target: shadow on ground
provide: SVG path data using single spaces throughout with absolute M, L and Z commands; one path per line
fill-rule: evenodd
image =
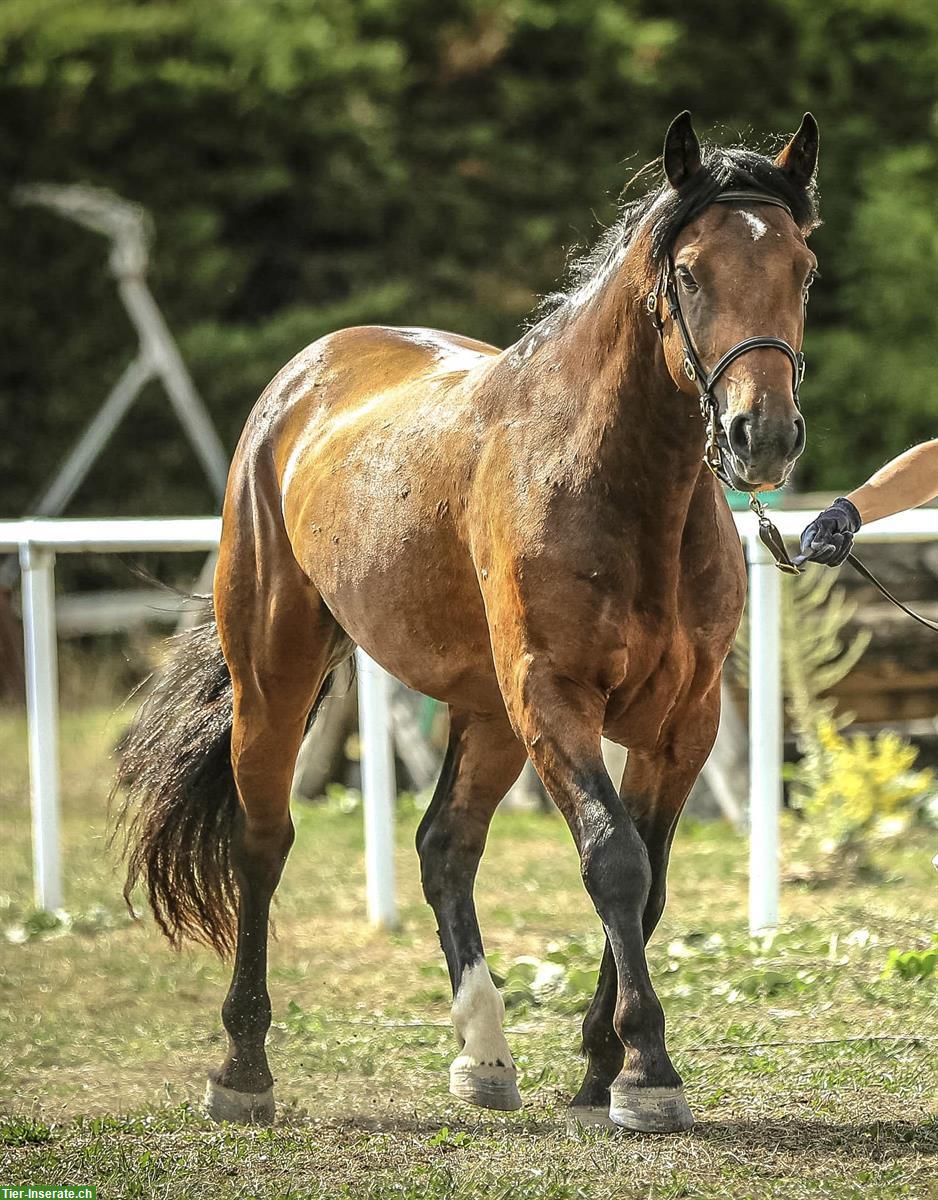
M 854 1124 L 821 1119 L 797 1118 L 783 1121 L 699 1121 L 690 1133 L 667 1138 L 621 1130 L 580 1131 L 570 1136 L 616 1140 L 642 1140 L 649 1144 L 705 1143 L 712 1149 L 731 1148 L 739 1152 L 810 1151 L 815 1154 L 835 1154 L 875 1160 L 885 1156 L 895 1158 L 904 1156 L 938 1154 L 938 1121 L 931 1120 L 923 1122 L 881 1121 Z M 474 1137 L 495 1136 L 502 1137 L 514 1135 L 520 1139 L 568 1133 L 565 1121 L 526 1121 L 517 1124 L 509 1118 L 501 1122 L 427 1119 L 393 1116 L 381 1119 L 357 1114 L 341 1120 L 306 1118 L 297 1113 L 285 1116 L 282 1124 L 332 1132 L 338 1136 L 367 1133 L 429 1136 L 445 1128 L 452 1134 L 464 1133 Z

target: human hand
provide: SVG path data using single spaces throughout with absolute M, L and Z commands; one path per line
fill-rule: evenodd
M 862 522 L 859 512 L 853 503 L 845 497 L 840 497 L 828 508 L 819 514 L 803 531 L 801 537 L 801 552 L 792 560 L 798 567 L 809 560 L 831 566 L 838 566 L 843 563 L 851 550 L 855 533 L 860 529 Z

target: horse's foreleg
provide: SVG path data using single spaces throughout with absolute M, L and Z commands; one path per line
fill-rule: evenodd
M 582 1049 L 588 1063 L 584 1079 L 570 1106 L 571 1114 L 578 1123 L 587 1126 L 609 1126 L 613 1124 L 609 1116 L 611 1086 L 622 1070 L 625 1059 L 625 1047 L 616 1032 L 614 1021 L 618 996 L 618 979 L 615 958 L 607 935 L 596 990 L 584 1019 L 582 1029 Z M 660 918 L 664 905 L 667 858 L 670 836 L 665 847 L 660 846 L 655 838 L 647 839 L 640 823 L 638 827 L 646 843 L 651 871 L 651 883 L 642 918 L 642 934 L 646 946 Z
M 583 686 L 528 661 L 512 674 L 501 673 L 507 702 L 540 776 L 569 824 L 579 853 L 583 880 L 607 934 L 618 981 L 612 1026 L 623 1048 L 622 1065 L 615 1082 L 610 1113 L 616 1123 L 636 1130 L 665 1132 L 688 1128 L 693 1121 L 683 1095 L 682 1083 L 666 1051 L 663 1012 L 650 980 L 644 950 L 643 917 L 653 886 L 650 856 L 633 818 L 616 792 L 603 763 L 599 748 L 607 698 L 597 689 Z M 612 994 L 607 970 L 607 995 Z
M 608 936 L 606 935 L 596 990 L 583 1021 L 582 1032 L 582 1052 L 587 1058 L 587 1067 L 583 1083 L 570 1103 L 570 1113 L 575 1121 L 584 1126 L 612 1127 L 610 1116 L 610 1086 L 621 1070 L 625 1060 L 625 1048 L 615 1029 L 613 1021 L 618 995 L 618 978 L 616 964 Z
M 658 923 L 665 905 L 667 870 L 671 844 L 680 812 L 711 747 L 719 718 L 719 694 L 717 689 L 695 708 L 693 716 L 679 724 L 680 733 L 663 754 L 630 753 L 619 793 L 646 846 L 651 870 L 651 883 L 642 918 L 642 933 L 646 946 Z M 603 1124 L 602 1114 L 610 1109 L 610 1090 L 624 1065 L 624 1052 L 614 1028 L 617 993 L 615 963 L 607 937 L 597 989 L 583 1023 L 583 1049 L 589 1061 L 583 1082 L 571 1105 L 572 1114 L 583 1124 Z
M 489 1109 L 512 1110 L 521 1107 L 514 1062 L 502 1029 L 504 1004 L 491 978 L 485 959 L 473 898 L 473 886 L 492 814 L 524 766 L 525 753 L 503 715 L 487 720 L 452 712 L 450 738 L 442 773 L 430 805 L 416 835 L 424 891 L 436 917 L 454 995 L 452 1014 L 460 1052 L 450 1068 L 450 1091 L 459 1098 Z

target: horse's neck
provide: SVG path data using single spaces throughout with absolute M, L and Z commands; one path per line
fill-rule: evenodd
M 704 427 L 696 400 L 677 390 L 665 365 L 659 339 L 637 289 L 614 276 L 588 301 L 565 312 L 553 346 L 548 372 L 558 383 L 547 390 L 566 413 L 566 435 L 578 454 L 582 472 L 593 474 L 613 498 L 619 492 L 624 499 L 651 492 L 656 498 L 655 509 L 667 520 L 683 522 L 700 477 L 704 440 Z

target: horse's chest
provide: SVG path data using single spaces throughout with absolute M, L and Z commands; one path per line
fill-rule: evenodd
M 727 593 L 708 595 L 706 600 L 692 591 L 682 597 L 681 604 L 651 616 L 633 611 L 629 616 L 624 614 L 620 625 L 621 635 L 611 661 L 613 671 L 606 718 L 606 735 L 633 748 L 655 748 L 665 732 L 705 698 L 717 682 L 738 624 L 742 600 L 731 587 Z
M 633 624 L 632 631 L 624 631 L 621 645 L 612 657 L 610 665 L 617 680 L 610 692 L 607 707 L 606 734 L 631 746 L 637 742 L 655 744 L 662 727 L 675 706 L 692 686 L 698 671 L 698 653 L 678 624 L 652 632 L 646 627 L 639 632 Z

